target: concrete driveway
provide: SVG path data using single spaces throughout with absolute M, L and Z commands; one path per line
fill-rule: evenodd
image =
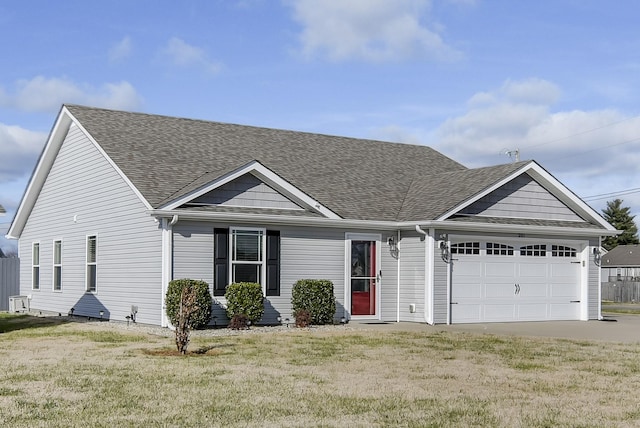
M 397 323 L 378 323 L 352 322 L 348 325 L 354 328 L 376 329 L 394 331 L 422 331 L 426 332 L 443 331 L 456 331 L 502 335 L 561 338 L 577 340 L 588 340 L 627 343 L 640 343 L 640 315 L 614 314 L 606 314 L 604 321 L 561 321 L 527 322 L 493 323 L 442 325 L 431 326 L 426 324 L 405 322 Z

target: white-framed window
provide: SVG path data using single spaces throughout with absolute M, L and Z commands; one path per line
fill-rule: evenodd
M 451 254 L 477 255 L 481 254 L 480 253 L 480 242 L 465 242 L 459 243 L 451 244 Z
M 53 291 L 62 291 L 62 240 L 55 240 L 53 243 Z
M 97 292 L 97 235 L 92 235 L 87 237 L 86 246 L 86 292 Z
M 235 228 L 231 228 L 230 251 L 230 274 L 231 282 L 235 283 L 242 282 L 252 282 L 264 285 L 265 271 L 265 258 L 266 250 L 265 229 Z
M 35 241 L 32 245 L 32 290 L 40 290 L 40 243 Z
M 507 256 L 514 256 L 514 247 L 506 244 L 499 243 L 487 242 L 486 245 L 486 255 Z
M 554 245 L 556 244 L 552 245 L 552 257 L 571 257 L 575 258 L 577 254 L 577 250 L 576 248 L 560 245 Z
M 520 249 L 520 256 L 546 257 L 547 248 L 547 244 L 531 244 L 533 245 L 521 246 Z

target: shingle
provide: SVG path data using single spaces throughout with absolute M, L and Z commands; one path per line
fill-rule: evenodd
M 617 246 L 602 256 L 602 267 L 640 267 L 640 245 L 636 244 L 630 245 L 621 245 Z
M 444 173 L 466 171 L 465 167 L 427 146 L 385 142 L 205 121 L 67 105 L 67 109 L 72 113 L 132 182 L 153 207 L 159 207 L 226 173 L 256 160 L 345 219 L 398 220 L 406 196 L 415 180 Z M 410 212 L 429 212 L 433 200 L 425 200 L 423 205 L 414 207 Z

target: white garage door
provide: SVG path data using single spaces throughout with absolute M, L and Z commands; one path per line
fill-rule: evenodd
M 451 243 L 452 271 L 451 294 L 451 322 L 456 323 L 529 321 L 556 320 L 580 320 L 580 258 L 581 245 L 575 244 L 563 245 L 538 241 L 514 242 L 508 243 L 477 240 L 468 240 Z

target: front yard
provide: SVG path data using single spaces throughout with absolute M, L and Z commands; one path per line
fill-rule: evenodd
M 640 346 L 551 339 L 518 338 L 455 332 L 385 332 L 344 328 L 304 329 L 218 337 L 193 337 L 189 350 L 200 352 L 185 357 L 169 355 L 174 346 L 172 337 L 163 337 L 108 323 L 77 323 L 64 320 L 9 316 L 0 314 L 0 352 L 3 370 L 0 376 L 0 426 L 311 426 L 407 426 L 574 427 L 639 426 L 640 410 L 635 399 L 640 383 Z

